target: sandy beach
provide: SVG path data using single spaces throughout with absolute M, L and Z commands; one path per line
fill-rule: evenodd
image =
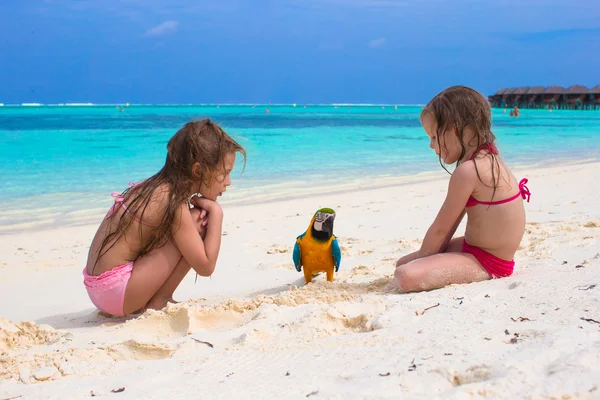
M 441 169 L 424 180 L 401 178 L 367 190 L 356 188 L 330 194 L 288 195 L 286 199 L 246 205 L 225 205 L 224 238 L 216 270 L 212 278 L 197 278 L 191 272 L 174 295 L 181 303 L 133 318 L 112 318 L 99 314 L 86 295 L 81 274 L 96 225 L 58 228 L 0 235 L 0 399 L 156 398 L 349 399 L 474 399 L 479 398 L 572 399 L 600 399 L 600 181 L 597 177 L 600 161 L 513 170 L 517 178 L 528 177 L 532 198 L 526 209 L 528 222 L 513 277 L 450 287 L 425 293 L 403 294 L 382 292 L 393 274 L 395 259 L 417 249 L 445 196 L 448 177 Z M 295 237 L 304 231 L 312 215 L 320 207 L 333 207 L 337 213 L 334 230 L 342 247 L 343 263 L 333 284 L 319 276 L 309 286 L 293 268 L 291 253 Z

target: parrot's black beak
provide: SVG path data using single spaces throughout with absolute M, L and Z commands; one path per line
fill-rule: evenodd
M 330 217 L 332 218 L 327 218 L 323 223 L 322 227 L 322 231 L 327 233 L 329 237 L 330 236 L 331 236 L 333 232 L 334 217 Z

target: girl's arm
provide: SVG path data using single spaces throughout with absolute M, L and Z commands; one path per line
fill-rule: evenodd
M 466 213 L 466 209 L 463 209 L 463 211 L 455 223 L 452 228 L 448 233 L 442 246 L 440 252 L 445 252 L 447 248 L 449 243 L 453 237 L 458 227 L 462 221 Z
M 221 207 L 215 202 L 211 202 L 215 204 L 203 204 L 203 209 L 208 212 L 209 223 L 207 225 L 204 241 L 198 231 L 197 224 L 192 217 L 187 204 L 182 204 L 173 228 L 173 239 L 176 245 L 183 257 L 200 276 L 211 276 L 214 270 L 220 249 L 223 213 Z
M 465 206 L 475 187 L 477 178 L 474 163 L 468 162 L 461 165 L 455 170 L 450 179 L 447 196 L 435 220 L 428 230 L 426 234 L 417 258 L 420 258 L 439 253 L 445 249 L 463 218 L 465 213 Z

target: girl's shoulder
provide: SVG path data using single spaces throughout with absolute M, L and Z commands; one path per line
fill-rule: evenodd
M 463 174 L 471 179 L 478 185 L 489 187 L 494 187 L 499 188 L 505 185 L 509 187 L 513 184 L 515 179 L 510 169 L 499 155 L 495 155 L 492 158 L 489 153 L 468 161 L 461 164 L 457 170 L 462 166 Z
M 169 208 L 169 204 L 171 197 L 171 191 L 167 184 L 161 184 L 145 195 L 144 194 L 145 199 L 140 204 L 143 210 L 144 220 L 148 219 L 148 223 L 154 225 L 158 224 L 163 218 L 164 214 Z
M 478 171 L 474 160 L 468 160 L 463 162 L 456 167 L 451 176 L 461 179 L 476 179 Z

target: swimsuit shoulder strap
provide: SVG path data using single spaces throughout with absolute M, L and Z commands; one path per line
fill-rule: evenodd
M 499 153 L 494 143 L 486 143 L 475 150 L 475 151 L 470 158 L 470 160 L 473 160 L 480 151 L 485 150 L 489 151 L 491 154 L 498 155 Z
M 106 219 L 111 216 L 119 205 L 135 220 L 139 223 L 145 226 L 150 227 L 156 227 L 146 223 L 129 210 L 127 206 L 124 201 L 124 197 L 122 193 L 116 192 L 112 192 L 111 195 L 115 200 L 115 202 L 107 215 Z M 134 188 L 140 185 L 140 183 L 129 182 L 128 189 Z

